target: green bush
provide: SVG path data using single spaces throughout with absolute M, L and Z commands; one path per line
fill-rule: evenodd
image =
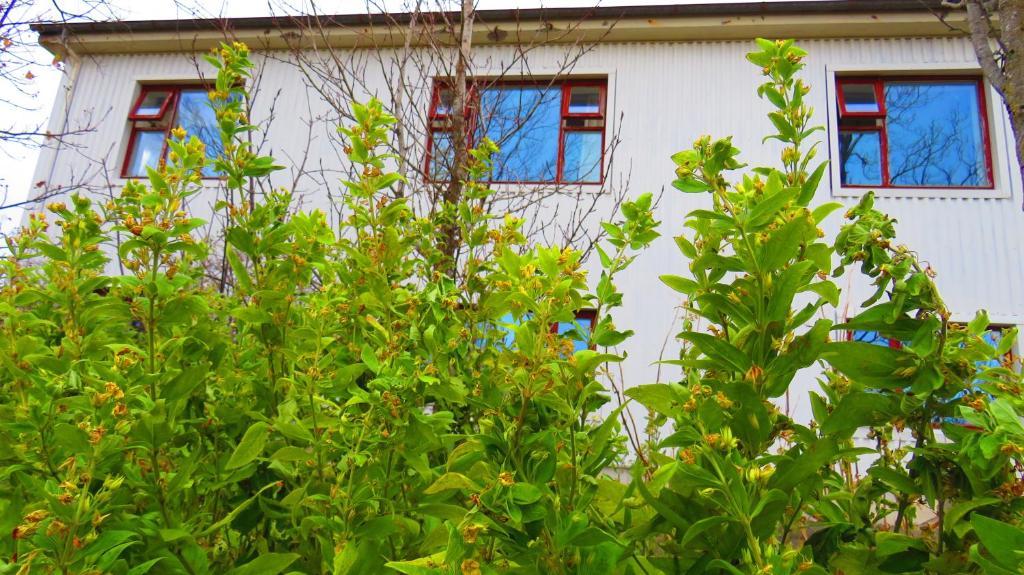
M 624 405 L 609 406 L 602 373 L 631 334 L 615 329 L 612 312 L 623 302 L 613 280 L 657 235 L 649 194 L 626 203 L 599 250 L 601 277 L 588 282 L 578 251 L 529 244 L 517 219 L 484 213 L 492 143 L 473 151 L 462 197 L 426 217 L 386 192 L 398 181 L 381 150 L 393 121 L 376 101 L 352 107 L 357 123 L 342 130 L 361 178 L 346 184 L 345 219 L 333 230 L 322 213 L 295 211 L 286 192 L 217 205 L 227 218 L 222 253 L 234 281 L 223 291 L 206 277 L 210 250 L 190 235 L 202 223 L 182 208 L 200 189 L 205 153 L 202 142 L 176 129 L 167 163 L 102 207 L 80 196 L 48 206 L 58 229 L 34 214 L 0 268 L 0 522 L 1 573 L 458 573 L 903 573 L 1018 572 L 1021 494 L 1020 376 L 1006 366 L 976 371 L 975 362 L 1001 357 L 1013 342 L 1009 333 L 997 350 L 981 339 L 988 319 L 982 314 L 967 326 L 952 325 L 927 268 L 893 239 L 894 222 L 873 208 L 870 194 L 853 210 L 834 243 L 825 243 L 819 225 L 839 204 L 810 207 L 825 166 L 814 166 L 805 85 L 797 78 L 804 53 L 789 42 L 763 42 L 749 58 L 768 78 L 758 92 L 778 109 L 769 116 L 785 146 L 781 169 L 757 168 L 733 186 L 724 175 L 741 167 L 731 141 L 702 138 L 676 157 L 678 190 L 711 195 L 712 208 L 686 215 L 687 233 L 675 239 L 692 273 L 661 278 L 686 297 L 690 316 L 678 359 L 684 375 L 679 383 L 633 386 L 628 396 L 651 411 L 654 426 L 672 421 L 672 435 L 639 451 L 629 483 L 605 474 L 631 459 L 619 421 Z M 214 163 L 235 198 L 278 167 L 247 145 L 242 86 L 250 68 L 246 47 L 235 43 L 209 58 L 219 73 L 212 95 L 225 147 Z M 842 326 L 816 317 L 840 295 L 828 276 L 852 273 L 855 262 L 879 287 L 863 312 Z M 791 421 L 774 407 L 800 368 L 826 366 L 810 426 Z M 909 342 L 899 351 L 829 337 L 854 328 Z M 596 325 L 558 336 L 549 326 L 572 321 L 581 308 L 597 308 Z M 438 248 L 454 229 L 461 245 L 456 262 Z M 855 476 L 851 464 L 867 453 L 878 455 L 865 476 Z M 878 444 L 872 450 L 855 444 L 852 434 L 865 427 Z M 913 434 L 913 446 L 893 449 L 888 441 L 901 432 Z M 934 528 L 916 517 L 927 506 L 938 512 Z M 942 423 L 952 416 L 966 417 L 971 427 Z M 574 352 L 574 338 L 592 347 Z

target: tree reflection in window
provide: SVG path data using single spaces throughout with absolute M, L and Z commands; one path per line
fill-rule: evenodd
M 840 178 L 843 185 L 852 186 L 962 188 L 984 188 L 992 185 L 983 92 L 980 79 L 868 79 L 859 78 L 850 80 L 840 79 L 840 92 L 846 96 L 853 87 L 862 88 L 874 82 L 884 95 L 882 105 L 867 110 L 855 102 L 839 98 L 839 117 Z
M 467 88 L 468 103 L 463 113 L 470 146 L 486 137 L 495 142 L 501 151 L 493 159 L 492 182 L 515 183 L 601 183 L 603 176 L 606 80 L 575 80 L 529 82 L 471 81 Z M 426 174 L 434 181 L 445 181 L 450 173 L 450 166 L 454 159 L 454 106 L 449 80 L 439 80 L 435 86 L 429 118 L 430 128 L 427 150 Z
M 207 89 L 196 86 L 145 86 L 128 116 L 133 126 L 122 171 L 122 177 L 145 177 L 147 168 L 156 168 L 167 152 L 165 141 L 174 127 L 180 126 L 185 129 L 189 136 L 197 136 L 205 145 L 205 155 L 212 162 L 203 169 L 203 177 L 217 177 L 221 175 L 213 168 L 212 160 L 224 152 L 214 110 L 209 99 Z
M 494 180 L 501 181 L 544 182 L 554 180 L 557 174 L 559 125 L 561 117 L 561 91 L 560 87 L 500 86 L 480 90 L 479 133 L 489 138 L 498 145 L 500 152 L 494 159 Z

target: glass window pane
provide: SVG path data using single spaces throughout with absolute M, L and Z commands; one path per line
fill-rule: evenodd
M 570 88 L 570 93 L 568 111 L 571 114 L 593 114 L 600 113 L 600 88 L 596 86 L 579 86 Z
M 143 96 L 141 101 L 133 114 L 144 116 L 155 116 L 159 114 L 166 101 L 170 95 L 170 91 L 149 91 Z
M 881 160 L 881 142 L 880 133 L 876 131 L 845 131 L 841 130 L 839 138 L 840 166 L 841 184 L 846 185 L 882 185 Z
M 132 144 L 131 156 L 128 160 L 126 175 L 130 177 L 143 177 L 147 176 L 146 167 L 157 168 L 163 151 L 165 136 L 164 131 L 137 131 Z
M 569 182 L 600 182 L 601 175 L 602 139 L 602 133 L 589 131 L 585 132 L 578 132 L 570 131 L 565 133 L 563 180 Z
M 196 136 L 206 145 L 206 157 L 211 160 L 221 155 L 223 151 L 219 128 L 216 121 L 214 110 L 209 100 L 206 90 L 198 89 L 182 90 L 177 107 L 176 124 L 186 130 L 188 137 Z M 215 177 L 219 175 L 213 168 L 212 163 L 203 168 L 203 175 L 207 177 Z
M 886 338 L 876 331 L 869 331 L 855 330 L 852 334 L 851 340 L 854 341 L 868 343 L 885 347 L 892 347 L 889 339 Z
M 446 88 L 444 89 L 440 89 L 438 95 L 438 99 L 435 110 L 435 115 L 450 115 L 454 105 L 454 94 L 452 90 Z
M 891 186 L 966 187 L 981 187 L 990 185 L 986 161 L 986 156 L 977 86 L 976 82 L 921 82 L 900 81 L 886 83 L 885 90 L 888 161 Z
M 432 132 L 432 144 L 430 158 L 430 178 L 435 181 L 447 181 L 450 173 L 450 168 L 454 158 L 454 148 L 451 134 L 444 132 Z
M 493 180 L 508 182 L 545 182 L 554 181 L 556 176 L 561 115 L 561 89 L 555 88 L 524 86 L 500 86 L 482 90 L 480 96 L 480 110 L 476 137 L 487 136 L 499 146 L 500 151 L 494 158 Z
M 855 113 L 867 113 L 880 111 L 874 84 L 841 83 L 841 87 L 844 103 L 845 111 Z

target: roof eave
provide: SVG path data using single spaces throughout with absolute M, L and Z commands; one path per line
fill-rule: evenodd
M 506 10 L 479 10 L 474 27 L 474 42 L 481 44 L 596 41 L 611 42 L 717 40 L 749 39 L 756 37 L 829 38 L 936 36 L 961 35 L 955 25 L 964 18 L 960 12 L 945 13 L 943 21 L 937 15 L 942 8 L 939 0 L 823 0 L 812 2 L 755 2 L 724 4 Z M 202 20 L 162 20 L 57 24 L 38 24 L 33 27 L 40 35 L 40 43 L 56 53 L 71 50 L 81 54 L 204 51 L 224 40 L 242 40 L 256 49 L 270 50 L 329 45 L 337 47 L 375 47 L 404 44 L 414 15 L 405 13 L 302 17 L 273 17 Z M 417 25 L 414 43 L 431 41 L 450 32 L 459 15 L 448 13 L 416 14 Z

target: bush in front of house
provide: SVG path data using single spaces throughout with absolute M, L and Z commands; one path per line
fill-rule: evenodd
M 1 573 L 457 573 L 906 573 L 1017 572 L 1021 532 L 1020 376 L 1006 366 L 976 368 L 1004 355 L 1015 335 L 1008 332 L 997 350 L 982 338 L 988 318 L 953 325 L 927 268 L 894 240 L 894 221 L 874 209 L 870 195 L 850 211 L 838 237 L 826 242 L 819 226 L 839 205 L 811 205 L 825 166 L 815 163 L 805 86 L 797 77 L 804 53 L 790 42 L 761 41 L 749 58 L 767 77 L 759 92 L 777 108 L 769 117 L 784 145 L 781 168 L 757 168 L 732 185 L 725 175 L 741 167 L 730 140 L 698 139 L 693 149 L 676 155 L 678 190 L 710 196 L 710 209 L 688 213 L 677 246 L 691 263 L 689 271 L 661 279 L 686 296 L 687 322 L 675 360 L 683 379 L 669 384 L 634 385 L 626 392 L 658 425 L 671 422 L 670 435 L 626 448 L 625 405 L 612 401 L 604 383 L 631 336 L 612 321 L 623 300 L 613 281 L 658 234 L 649 194 L 625 204 L 598 251 L 601 275 L 588 281 L 578 251 L 528 243 L 519 220 L 484 212 L 493 143 L 483 142 L 472 154 L 461 197 L 422 215 L 389 191 L 398 180 L 381 150 L 393 121 L 376 101 L 352 106 L 356 123 L 343 129 L 359 178 L 346 184 L 342 222 L 332 229 L 323 213 L 296 211 L 287 192 L 250 195 L 251 185 L 278 167 L 248 146 L 243 86 L 250 65 L 245 45 L 225 45 L 209 59 L 219 72 L 211 94 L 225 147 L 212 165 L 225 179 L 223 243 L 215 251 L 193 236 L 202 223 L 188 212 L 208 162 L 202 142 L 176 129 L 167 162 L 102 206 L 78 195 L 31 218 L 0 267 L 0 517 Z M 826 367 L 809 426 L 790 420 L 774 406 L 800 370 L 816 364 Z M 822 318 L 821 309 L 838 304 L 839 291 L 831 278 L 847 273 L 866 273 L 879 290 L 844 326 Z M 900 350 L 841 340 L 856 329 L 907 342 Z M 222 290 L 207 274 L 212 260 L 230 268 L 232 281 Z M 633 460 L 630 482 L 605 473 Z M 864 474 L 853 472 L 859 456 L 877 455 Z M 593 326 L 574 322 L 583 308 L 596 310 Z M 876 445 L 867 450 L 853 439 L 865 429 Z M 458 237 L 457 258 L 446 249 Z

